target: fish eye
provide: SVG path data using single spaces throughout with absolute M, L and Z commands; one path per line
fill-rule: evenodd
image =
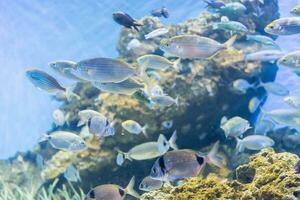
M 90 191 L 88 196 L 90 197 L 88 198 L 93 198 L 94 199 L 95 198 L 95 194 L 94 190 L 92 190 Z
M 124 196 L 125 193 L 124 190 L 123 191 L 120 187 L 119 189 L 119 194 L 122 196 Z
M 164 140 L 163 145 L 164 146 L 168 145 L 167 144 Z
M 270 25 L 269 27 L 270 29 L 274 29 L 274 25 Z

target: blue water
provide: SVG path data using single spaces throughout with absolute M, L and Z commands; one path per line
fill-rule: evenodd
M 148 15 L 151 10 L 163 6 L 168 7 L 171 15 L 169 19 L 161 19 L 164 24 L 177 23 L 198 15 L 204 8 L 204 3 L 200 0 L 130 0 L 77 0 L 69 1 L 53 0 L 49 1 L 35 0 L 26 1 L 20 0 L 0 0 L 0 7 L 0 96 L 0 158 L 5 158 L 14 155 L 16 151 L 23 151 L 31 149 L 36 143 L 39 136 L 50 128 L 50 124 L 52 120 L 52 111 L 60 105 L 51 99 L 46 93 L 37 90 L 24 76 L 24 71 L 29 68 L 37 68 L 45 70 L 51 74 L 56 75 L 47 66 L 48 62 L 60 59 L 67 59 L 77 61 L 86 58 L 101 56 L 116 57 L 117 53 L 115 48 L 120 30 L 120 26 L 114 23 L 111 17 L 112 12 L 122 10 L 137 18 Z M 65 86 L 73 83 L 60 79 Z

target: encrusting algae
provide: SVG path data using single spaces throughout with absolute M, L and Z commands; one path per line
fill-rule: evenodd
M 206 177 L 197 177 L 188 179 L 181 185 L 174 187 L 166 187 L 160 190 L 146 193 L 142 195 L 142 200 L 214 200 L 218 199 L 239 200 L 250 200 L 254 199 L 271 200 L 290 200 L 297 199 L 295 192 L 300 186 L 300 174 L 296 174 L 294 167 L 299 160 L 299 156 L 289 153 L 275 153 L 273 149 L 269 148 L 262 151 L 250 157 L 249 163 L 242 165 L 236 169 L 237 180 L 232 180 L 224 179 L 219 177 L 215 174 L 210 174 Z

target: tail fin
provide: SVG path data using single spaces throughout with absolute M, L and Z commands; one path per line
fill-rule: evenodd
M 128 153 L 126 153 L 118 149 L 116 149 L 118 153 L 116 160 L 116 163 L 120 166 L 123 164 L 126 159 L 131 160 L 128 155 Z
M 223 44 L 225 48 L 231 48 L 235 41 L 236 41 L 237 37 L 237 35 L 235 35 L 233 36 Z
M 141 31 L 138 29 L 138 26 L 142 26 L 142 25 L 136 22 L 134 22 L 133 27 L 137 32 Z
M 72 90 L 72 88 L 68 87 L 67 87 L 65 91 L 65 95 L 67 99 L 68 102 L 70 102 L 73 98 L 77 98 L 75 99 L 80 100 L 81 99 L 79 95 L 75 94 Z
M 260 118 L 262 119 L 266 116 L 268 115 L 267 111 L 265 111 L 262 107 L 261 105 L 260 110 L 262 114 Z
M 175 100 L 175 103 L 177 107 L 179 104 L 179 96 L 177 96 Z
M 177 137 L 177 131 L 175 130 L 172 135 L 168 142 L 169 142 L 169 146 L 175 150 L 178 150 L 178 147 L 176 143 Z
M 244 151 L 244 147 L 242 143 L 242 140 L 237 137 L 236 138 L 237 142 L 236 149 L 236 153 L 239 153 Z
M 219 145 L 219 141 L 217 141 L 213 146 L 212 148 L 206 157 L 208 163 L 212 164 L 220 168 L 224 168 L 226 164 L 224 159 L 221 159 L 223 158 L 217 156 Z
M 146 138 L 147 136 L 148 138 L 148 135 L 146 131 L 148 127 L 147 123 L 146 125 L 142 127 L 142 132 Z
M 135 177 L 132 177 L 130 181 L 125 189 L 125 192 L 130 195 L 138 199 L 140 199 L 140 195 L 134 190 L 135 181 Z
M 45 133 L 43 134 L 42 135 L 39 139 L 39 143 L 46 141 L 50 138 L 50 135 L 49 135 Z
M 181 59 L 179 58 L 173 62 L 173 68 L 177 71 L 179 71 L 181 62 Z

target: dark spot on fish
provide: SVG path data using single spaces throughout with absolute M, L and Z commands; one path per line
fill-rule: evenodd
M 88 127 L 92 126 L 91 125 L 91 120 L 93 119 L 90 118 L 87 123 Z
M 161 156 L 158 161 L 159 163 L 160 168 L 164 171 L 166 167 L 165 166 L 164 160 L 163 156 Z
M 204 158 L 201 156 L 196 156 L 197 162 L 200 164 L 198 165 L 202 165 L 204 162 Z
M 88 193 L 89 198 L 93 198 L 94 200 L 95 196 L 95 193 L 93 189 Z
M 119 189 L 119 194 L 123 197 L 125 194 L 124 190 L 120 188 Z
M 300 172 L 300 159 L 295 166 L 295 170 L 298 175 Z

